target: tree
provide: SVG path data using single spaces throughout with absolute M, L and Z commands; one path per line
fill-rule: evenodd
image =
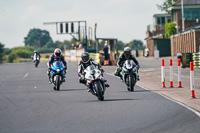
M 176 23 L 170 22 L 171 23 L 166 23 L 165 26 L 165 38 L 168 38 L 169 39 L 171 35 L 176 33 L 176 27 L 175 29 Z
M 4 54 L 4 43 L 3 45 L 0 41 L 0 63 L 2 63 Z
M 123 50 L 125 46 L 125 45 L 122 41 L 118 41 L 117 43 L 118 47 L 117 45 L 118 50 Z
M 48 31 L 34 28 L 35 29 L 31 29 L 28 34 L 27 37 L 24 38 L 25 47 L 26 46 L 32 46 L 36 48 L 41 48 L 46 45 L 49 41 L 52 41 L 52 37 L 51 39 L 49 32 Z
M 170 13 L 168 10 L 168 9 L 173 3 L 179 1 L 177 0 L 166 0 L 162 3 L 164 4 L 158 5 L 157 4 L 158 9 L 162 11 L 167 11 L 165 12 Z
M 134 50 L 143 50 L 144 49 L 143 42 L 140 40 L 133 40 L 127 44 L 125 45 L 127 46 Z

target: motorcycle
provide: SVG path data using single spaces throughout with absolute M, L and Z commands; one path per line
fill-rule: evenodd
M 104 100 L 105 86 L 104 79 L 101 71 L 97 69 L 92 65 L 91 65 L 87 67 L 84 71 L 86 81 L 87 81 L 86 85 L 90 90 L 90 91 L 93 95 L 97 96 L 98 100 L 102 101 Z
M 34 55 L 32 58 L 33 62 L 36 68 L 37 66 L 38 68 L 39 62 L 40 64 L 40 59 L 38 55 Z
M 62 63 L 60 61 L 57 61 L 53 62 L 50 73 L 50 79 L 51 83 L 54 87 L 54 90 L 58 91 L 60 90 L 60 86 L 63 82 L 65 71 L 63 70 L 65 70 Z
M 123 83 L 127 86 L 128 91 L 134 91 L 134 87 L 136 83 L 138 78 L 137 76 L 137 72 L 138 68 L 137 67 L 133 62 L 132 60 L 126 60 L 123 65 L 122 70 L 122 78 L 121 78 Z

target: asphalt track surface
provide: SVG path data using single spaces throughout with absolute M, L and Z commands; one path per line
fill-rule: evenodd
M 78 83 L 77 68 L 77 63 L 68 62 L 68 71 L 65 83 L 61 86 L 61 91 L 54 91 L 52 85 L 48 83 L 48 80 L 46 72 L 47 68 L 45 62 L 41 62 L 36 69 L 32 63 L 0 64 L 0 133 L 65 133 L 135 133 L 200 133 L 200 119 L 197 115 L 186 108 L 159 95 L 149 90 L 146 90 L 138 86 L 135 86 L 135 92 L 128 92 L 124 84 L 117 78 L 113 76 L 104 74 L 110 85 L 110 88 L 106 89 L 105 96 L 105 101 L 98 101 L 96 97 L 89 93 L 87 91 L 85 86 Z

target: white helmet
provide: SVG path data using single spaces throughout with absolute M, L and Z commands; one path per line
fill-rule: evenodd
M 129 57 L 131 54 L 131 48 L 130 47 L 126 47 L 125 46 L 124 51 L 125 56 Z

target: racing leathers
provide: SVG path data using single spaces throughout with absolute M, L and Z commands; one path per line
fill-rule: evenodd
M 101 67 L 99 63 L 98 64 L 95 60 L 94 61 L 91 57 L 87 63 L 85 63 L 81 60 L 78 65 L 78 74 L 80 83 L 81 83 L 85 84 L 86 82 L 84 75 L 85 77 L 84 72 L 84 71 L 88 66 L 93 65 L 96 67 L 98 67 L 98 68 L 103 74 L 104 71 L 102 67 Z
M 84 73 L 84 71 L 88 66 L 93 65 L 97 68 L 102 72 L 102 77 L 103 75 L 103 73 L 104 71 L 100 64 L 96 62 L 96 61 L 91 58 L 90 57 L 89 61 L 86 62 L 88 63 L 85 63 L 81 60 L 78 64 L 78 70 L 79 82 L 86 85 L 86 81 Z M 108 87 L 110 86 L 106 83 L 104 84 L 106 85 L 104 86 Z M 106 81 L 104 78 L 104 82 L 106 82 Z
M 40 54 L 38 52 L 34 52 L 33 56 L 32 57 L 31 55 L 32 59 L 33 62 L 38 59 L 40 60 Z

